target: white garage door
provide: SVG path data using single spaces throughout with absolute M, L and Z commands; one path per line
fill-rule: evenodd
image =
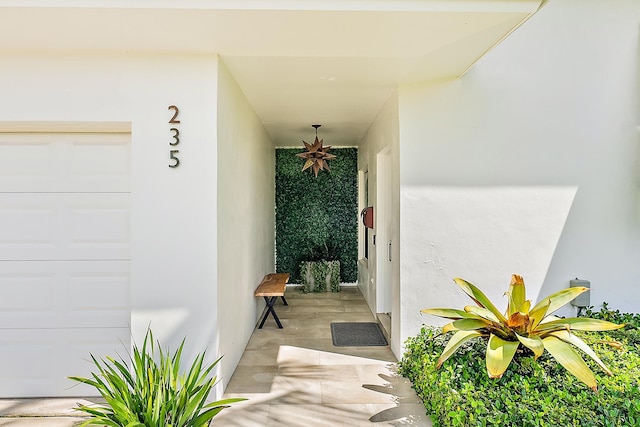
M 100 356 L 126 353 L 130 342 L 129 271 L 130 247 L 130 135 L 126 133 L 0 133 L 0 397 L 55 396 L 84 396 L 97 394 L 92 388 L 74 385 L 66 376 L 88 376 L 93 369 L 88 361 L 90 353 Z

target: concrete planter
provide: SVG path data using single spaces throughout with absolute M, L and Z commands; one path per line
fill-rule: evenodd
M 320 261 L 303 261 L 300 265 L 300 274 L 304 292 L 323 292 L 327 291 L 338 292 L 340 289 L 340 261 L 332 261 L 322 260 Z

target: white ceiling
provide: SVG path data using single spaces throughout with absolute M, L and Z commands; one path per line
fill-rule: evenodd
M 328 145 L 356 146 L 382 106 L 398 85 L 460 76 L 485 53 L 539 9 L 542 0 L 183 0 L 0 0 L 0 52 L 122 52 L 217 53 L 234 76 L 277 146 L 301 146 L 301 140 L 313 140 L 314 131 L 309 125 L 316 123 L 324 125 L 318 132 Z

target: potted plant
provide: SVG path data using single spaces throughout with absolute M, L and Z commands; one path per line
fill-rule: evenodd
M 327 291 L 340 292 L 340 263 L 338 255 L 338 247 L 330 241 L 326 241 L 321 245 L 313 248 L 309 250 L 305 260 L 300 263 L 300 277 L 304 292 L 323 292 Z

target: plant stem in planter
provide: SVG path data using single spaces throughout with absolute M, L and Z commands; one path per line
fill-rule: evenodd
M 340 292 L 340 261 L 329 261 L 323 260 L 321 261 L 303 261 L 300 265 L 300 274 L 304 292 L 322 292 L 330 290 L 333 292 Z

